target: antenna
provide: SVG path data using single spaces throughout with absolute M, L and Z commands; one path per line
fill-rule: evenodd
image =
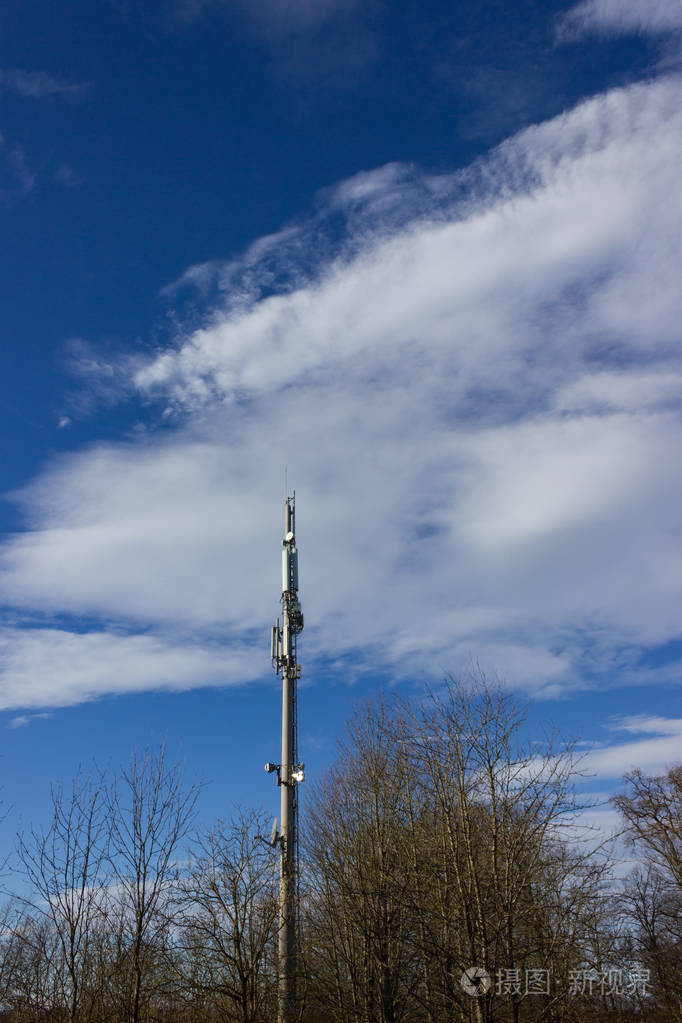
M 298 555 L 295 538 L 295 491 L 292 497 L 285 496 L 285 527 L 282 545 L 282 624 L 277 620 L 271 631 L 270 653 L 273 667 L 282 680 L 282 751 L 280 765 L 269 762 L 264 766 L 267 773 L 276 773 L 281 792 L 281 829 L 277 835 L 277 818 L 273 824 L 270 845 L 279 843 L 280 875 L 278 928 L 278 1023 L 293 1023 L 297 1018 L 296 984 L 297 966 L 298 884 L 299 869 L 298 852 L 298 786 L 304 779 L 304 765 L 298 762 L 297 682 L 302 672 L 297 660 L 296 641 L 304 623 L 298 592 Z M 287 486 L 287 468 L 285 464 L 285 494 Z

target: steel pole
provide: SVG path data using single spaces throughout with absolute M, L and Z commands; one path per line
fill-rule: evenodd
M 295 809 L 291 776 L 292 768 L 292 738 L 293 726 L 292 699 L 293 681 L 288 669 L 283 673 L 282 686 L 282 731 L 280 864 L 278 968 L 279 972 L 278 996 L 279 1004 L 278 1023 L 294 1023 L 296 1015 L 295 920 L 295 875 L 296 859 L 295 840 L 296 832 Z M 287 623 L 285 614 L 283 631 L 284 649 L 287 650 Z
M 282 660 L 282 740 L 280 780 L 281 794 L 280 873 L 278 935 L 278 1023 L 296 1023 L 296 921 L 297 855 L 296 844 L 297 834 L 295 784 L 292 774 L 296 767 L 295 709 L 297 668 L 296 661 L 296 621 L 291 621 L 292 611 L 291 602 L 297 598 L 291 584 L 283 593 Z M 293 523 L 292 509 L 287 498 L 286 504 L 285 537 L 290 537 Z

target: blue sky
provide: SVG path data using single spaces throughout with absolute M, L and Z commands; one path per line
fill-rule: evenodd
M 162 739 L 186 758 L 189 774 L 209 779 L 201 810 L 207 820 L 238 802 L 277 806 L 262 764 L 278 754 L 278 683 L 269 666 L 269 628 L 278 610 L 284 464 L 296 494 L 302 606 L 300 752 L 313 779 L 330 759 L 352 703 L 385 687 L 407 695 L 474 662 L 534 701 L 531 720 L 555 720 L 569 734 L 582 734 L 596 792 L 609 793 L 632 765 L 660 772 L 682 749 L 680 598 L 682 594 L 680 450 L 682 167 L 682 4 L 677 0 L 385 4 L 350 0 L 96 0 L 7 0 L 0 15 L 0 215 L 3 219 L 2 434 L 0 701 L 5 847 L 19 824 L 44 817 L 51 780 L 69 780 L 79 763 L 125 761 L 132 746 Z

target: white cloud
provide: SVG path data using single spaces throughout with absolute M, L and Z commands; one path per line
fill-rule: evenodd
M 33 191 L 36 183 L 36 175 L 29 163 L 23 148 L 19 145 L 14 145 L 6 152 L 4 160 L 6 184 L 0 187 L 0 198 L 11 199 L 17 196 L 24 196 Z M 0 135 L 0 146 L 4 143 Z
M 16 180 L 19 191 L 24 195 L 33 190 L 36 178 L 34 171 L 30 168 L 25 154 L 21 146 L 15 145 L 8 154 L 8 162 L 11 172 Z
M 270 235 L 264 236 L 253 242 L 239 260 L 225 261 L 211 261 L 191 266 L 175 281 L 163 288 L 160 293 L 163 298 L 172 299 L 189 287 L 205 299 L 214 289 L 240 307 L 258 298 L 263 288 L 271 285 L 280 265 L 284 265 L 294 254 L 288 249 L 291 242 L 295 252 L 300 246 L 299 232 L 293 227 L 288 227 Z
M 55 96 L 73 99 L 81 99 L 91 90 L 91 83 L 71 83 L 59 77 L 43 71 L 29 71 L 22 69 L 6 68 L 0 70 L 0 89 L 11 91 L 21 96 L 36 99 Z
M 636 768 L 650 775 L 662 775 L 673 765 L 682 762 L 682 719 L 667 719 L 660 717 L 637 716 L 620 720 L 615 727 L 619 730 L 651 736 L 609 746 L 594 750 L 587 755 L 584 764 L 586 770 L 601 778 L 619 778 Z
M 4 92 L 10 92 L 23 97 L 38 99 L 55 96 L 74 100 L 79 100 L 85 97 L 91 87 L 89 83 L 69 83 L 58 77 L 42 71 L 37 72 L 13 68 L 0 68 L 0 95 Z M 21 144 L 14 144 L 6 152 L 0 174 L 0 200 L 10 201 L 19 196 L 26 196 L 34 190 L 36 184 L 37 176 Z M 65 163 L 55 172 L 55 179 L 66 185 L 77 184 L 73 171 Z M 5 140 L 0 132 L 0 147 L 4 146 Z
M 172 18 L 177 22 L 191 22 L 202 16 L 211 9 L 220 8 L 235 9 L 247 15 L 251 21 L 262 28 L 272 31 L 289 33 L 314 29 L 331 20 L 342 17 L 352 11 L 357 5 L 357 0 L 175 0 Z
M 147 391 L 157 383 L 187 405 L 213 397 L 270 393 L 320 367 L 366 376 L 367 367 L 350 360 L 384 358 L 391 347 L 419 359 L 420 346 L 452 362 L 456 358 L 458 390 L 500 382 L 506 399 L 519 387 L 522 398 L 545 382 L 553 361 L 563 375 L 595 346 L 586 329 L 626 350 L 678 338 L 679 289 L 672 286 L 679 253 L 679 194 L 671 179 L 680 148 L 679 82 L 674 78 L 654 86 L 614 92 L 548 124 L 527 131 L 499 151 L 480 177 L 491 192 L 445 212 L 431 200 L 435 221 L 418 220 L 387 239 L 361 223 L 353 229 L 364 233 L 365 248 L 350 263 L 344 258 L 327 266 L 321 280 L 235 311 L 194 334 L 177 352 L 170 350 L 137 375 L 138 386 Z M 408 188 L 391 189 L 390 178 L 387 187 L 370 187 L 372 222 L 392 221 L 394 191 L 402 201 Z M 456 178 L 433 183 L 430 191 L 458 191 L 462 186 Z M 407 210 L 419 209 L 420 194 L 407 197 Z M 497 372 L 496 358 L 501 358 L 509 379 Z M 523 351 L 535 353 L 532 363 L 524 362 Z M 401 376 L 400 364 L 390 370 Z M 655 279 L 657 290 L 646 292 Z
M 146 690 L 182 690 L 199 686 L 227 686 L 241 684 L 255 676 L 257 670 L 252 651 L 236 642 L 227 649 L 206 642 L 202 646 L 150 635 L 129 636 L 100 631 L 83 634 L 55 628 L 3 628 L 0 632 L 0 709 L 67 706 L 106 695 L 138 692 Z M 10 722 L 11 727 L 25 726 L 34 715 L 21 715 Z
M 635 412 L 643 408 L 654 410 L 678 407 L 682 393 L 682 375 L 674 371 L 648 373 L 640 369 L 633 371 L 620 370 L 588 373 L 574 380 L 558 390 L 554 407 L 565 412 L 593 414 L 619 410 Z
M 64 162 L 57 167 L 54 173 L 54 180 L 65 188 L 71 189 L 76 188 L 82 184 L 82 178 L 69 163 Z
M 667 736 L 682 735 L 682 719 L 673 719 L 651 715 L 633 715 L 621 717 L 611 724 L 612 730 L 625 731 L 636 734 L 656 734 Z
M 608 34 L 651 33 L 665 33 L 682 28 L 682 0 L 584 0 L 567 12 L 560 22 L 560 35 L 567 37 L 575 37 L 591 32 L 602 32 Z
M 0 594 L 24 612 L 95 615 L 121 629 L 181 630 L 198 641 L 217 632 L 250 643 L 276 612 L 283 463 L 298 494 L 306 656 L 335 658 L 340 673 L 370 667 L 406 676 L 453 670 L 475 656 L 482 665 L 546 695 L 617 673 L 620 681 L 641 681 L 640 651 L 678 636 L 682 573 L 679 534 L 682 487 L 679 471 L 682 296 L 677 282 L 682 232 L 682 82 L 673 76 L 600 96 L 546 124 L 525 131 L 462 174 L 430 176 L 393 165 L 357 176 L 320 196 L 314 215 L 252 246 L 242 262 L 194 267 L 181 282 L 212 303 L 203 325 L 143 365 L 90 358 L 112 389 L 136 387 L 142 400 L 157 398 L 178 417 L 174 428 L 119 444 L 99 445 L 58 460 L 20 495 L 28 529 L 7 542 L 0 557 Z M 68 699 L 92 695 L 81 674 Z M 346 218 L 345 243 L 334 247 L 339 218 Z M 186 666 L 187 684 L 200 684 L 201 673 Z M 268 657 L 256 640 L 255 660 Z
M 21 727 L 28 725 L 30 721 L 30 717 L 26 715 L 20 715 L 12 718 L 9 723 L 8 727 L 13 729 Z
M 27 715 L 21 715 L 11 718 L 7 726 L 9 729 L 14 729 L 27 726 L 32 720 L 49 718 L 51 714 L 42 712 L 44 713 L 38 713 Z

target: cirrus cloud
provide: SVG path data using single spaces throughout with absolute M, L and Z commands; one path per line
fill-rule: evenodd
M 525 130 L 463 173 L 434 176 L 396 165 L 356 176 L 321 195 L 312 215 L 253 245 L 241 260 L 192 268 L 164 296 L 171 301 L 193 288 L 204 313 L 174 344 L 142 361 L 121 361 L 106 378 L 146 403 L 157 402 L 170 428 L 118 444 L 100 444 L 58 459 L 16 497 L 25 511 L 26 529 L 6 542 L 0 556 L 0 592 L 5 603 L 42 620 L 32 642 L 50 644 L 45 615 L 95 616 L 102 624 L 95 632 L 160 643 L 174 629 L 196 648 L 206 641 L 243 649 L 269 620 L 276 591 L 281 472 L 285 461 L 297 490 L 307 657 L 342 675 L 371 668 L 397 677 L 456 668 L 471 657 L 531 690 L 551 696 L 570 687 L 673 679 L 674 665 L 644 666 L 652 650 L 678 636 L 682 573 L 679 527 L 682 493 L 679 475 L 682 300 L 677 282 L 682 234 L 682 80 L 673 75 L 596 97 L 550 122 Z M 121 687 L 164 684 L 141 663 L 125 660 L 123 640 L 109 645 L 109 659 L 124 658 Z M 91 698 L 116 681 L 88 685 L 85 671 L 70 677 L 64 668 L 64 701 Z M 203 675 L 179 655 L 168 685 L 201 685 Z M 21 706 L 17 662 L 9 656 L 5 674 L 9 703 Z
M 0 666 L 3 682 L 0 692 L 0 709 L 67 706 L 109 695 L 162 689 L 178 691 L 199 686 L 229 686 L 253 678 L 255 665 L 250 651 L 234 643 L 228 651 L 205 644 L 201 647 L 173 639 L 144 635 L 122 635 L 104 631 L 82 633 L 56 628 L 3 628 L 0 632 Z M 11 720 L 10 727 L 19 727 L 38 715 L 22 715 Z
M 565 38 L 573 38 L 592 32 L 617 35 L 634 33 L 653 34 L 663 34 L 672 31 L 682 29 L 682 3 L 678 0 L 583 0 L 565 14 L 559 24 L 559 34 Z
M 60 77 L 44 71 L 36 71 L 14 68 L 0 68 L 0 90 L 10 91 L 20 96 L 35 99 L 39 99 L 55 96 L 75 100 L 83 99 L 92 88 L 91 83 L 76 83 L 67 81 Z

